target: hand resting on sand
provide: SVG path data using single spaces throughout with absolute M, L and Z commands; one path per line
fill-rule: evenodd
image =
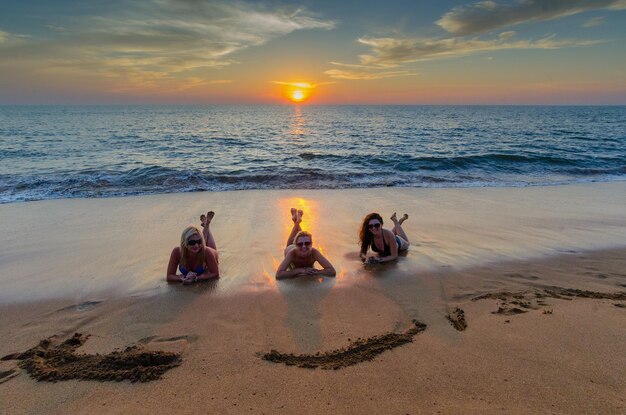
M 180 276 L 180 280 L 184 285 L 190 284 L 196 281 L 197 281 L 197 274 L 194 272 L 190 272 L 183 276 L 183 275 Z

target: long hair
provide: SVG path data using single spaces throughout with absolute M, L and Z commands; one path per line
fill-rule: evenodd
M 366 254 L 368 249 L 372 242 L 372 235 L 369 229 L 369 221 L 374 219 L 378 220 L 381 224 L 381 229 L 382 231 L 383 220 L 380 214 L 376 213 L 370 213 L 364 217 L 362 224 L 359 234 L 359 239 L 361 247 L 361 254 Z
M 195 226 L 189 226 L 183 230 L 182 235 L 181 233 L 180 248 L 181 256 L 180 261 L 180 265 L 185 268 L 189 268 L 188 265 L 188 255 L 190 252 L 187 245 L 187 241 L 193 236 L 197 234 L 202 241 L 200 251 L 196 254 L 194 254 L 196 258 L 200 258 L 202 261 L 202 265 L 205 266 L 206 264 L 205 251 L 206 243 L 203 235 L 201 231 Z

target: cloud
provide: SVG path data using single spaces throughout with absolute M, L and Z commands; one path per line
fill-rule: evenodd
M 445 30 L 456 35 L 466 36 L 485 32 L 503 27 L 526 22 L 548 20 L 598 9 L 626 9 L 626 0 L 521 0 L 512 4 L 500 4 L 494 1 L 481 1 L 468 6 L 462 6 L 456 7 L 441 17 L 436 23 Z
M 517 49 L 554 49 L 575 46 L 586 46 L 601 43 L 601 41 L 555 40 L 553 35 L 535 41 L 529 40 L 510 40 L 515 32 L 505 32 L 495 39 L 485 40 L 477 38 L 418 39 L 412 38 L 397 39 L 393 38 L 360 38 L 359 42 L 372 48 L 372 54 L 360 55 L 360 60 L 363 65 L 374 65 L 382 67 L 394 67 L 405 63 L 443 58 L 463 56 L 475 53 Z
M 291 87 L 305 89 L 314 89 L 318 84 L 311 83 L 307 82 L 297 82 L 275 81 L 269 81 L 272 83 Z
M 354 80 L 373 80 L 393 77 L 418 75 L 417 73 L 406 71 L 371 71 L 373 70 L 365 71 L 344 70 L 338 69 L 331 69 L 326 71 L 323 73 L 335 79 Z
M 403 70 L 401 71 L 387 71 L 385 65 L 351 64 L 336 62 L 329 62 L 333 65 L 349 69 L 330 69 L 325 71 L 324 74 L 334 79 L 355 80 L 372 80 L 395 77 L 406 76 L 411 76 L 418 75 L 418 73 Z
M 466 6 L 455 7 L 435 23 L 454 35 L 446 38 L 388 37 L 360 37 L 357 42 L 370 48 L 370 53 L 359 55 L 359 64 L 331 63 L 348 69 L 330 69 L 324 72 L 328 76 L 341 79 L 360 79 L 367 80 L 395 76 L 416 75 L 412 72 L 401 70 L 389 70 L 409 63 L 465 56 L 478 53 L 506 50 L 545 49 L 588 46 L 606 42 L 606 40 L 590 40 L 556 39 L 554 34 L 535 40 L 515 40 L 516 31 L 504 31 L 494 36 L 469 36 L 479 33 L 524 22 L 552 19 L 596 9 L 626 9 L 626 0 L 520 0 L 514 3 L 501 4 L 494 0 L 485 0 Z M 601 24 L 603 18 L 595 18 L 586 23 L 585 27 Z
M 304 8 L 277 8 L 269 9 L 258 4 L 252 4 L 239 1 L 149 0 L 141 1 L 129 0 L 125 6 L 107 15 L 67 17 L 61 22 L 55 22 L 55 26 L 47 26 L 51 34 L 46 38 L 31 38 L 18 44 L 11 44 L 5 41 L 10 35 L 0 31 L 0 62 L 23 63 L 32 66 L 58 69 L 121 79 L 124 89 L 129 88 L 133 81 L 137 88 L 152 86 L 178 79 L 188 79 L 189 85 L 206 76 L 208 69 L 217 69 L 236 63 L 233 55 L 245 49 L 262 45 L 271 40 L 299 30 L 314 29 L 331 30 L 336 24 L 332 21 L 319 19 Z
M 9 47 L 22 44 L 29 39 L 29 36 L 21 34 L 10 33 L 0 30 L 0 47 Z
M 305 90 L 311 92 L 320 86 L 332 84 L 337 83 L 334 81 L 329 81 L 317 83 L 307 82 L 299 82 L 277 81 L 270 81 L 270 83 L 286 86 L 288 91 L 301 90 Z
M 581 27 L 589 28 L 599 26 L 603 24 L 604 24 L 604 17 L 595 17 L 590 19 L 581 25 L 583 26 Z

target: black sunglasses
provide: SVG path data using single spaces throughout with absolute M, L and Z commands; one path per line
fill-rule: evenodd
M 368 227 L 371 228 L 380 228 L 381 224 L 379 223 L 372 223 L 374 224 L 369 224 Z
M 202 244 L 202 240 L 188 240 L 187 243 L 188 246 L 200 245 Z
M 307 242 L 299 242 L 295 244 L 299 247 L 307 246 L 305 247 L 307 247 L 311 246 L 311 242 L 309 241 L 305 241 Z

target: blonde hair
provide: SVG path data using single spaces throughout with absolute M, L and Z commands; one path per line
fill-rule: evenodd
M 293 240 L 293 244 L 295 245 L 300 237 L 309 237 L 311 240 L 311 244 L 312 242 L 312 234 L 307 231 L 300 230 L 295 236 Z
M 196 255 L 195 253 L 196 258 L 201 258 L 203 266 L 206 266 L 205 250 L 206 244 L 204 237 L 201 231 L 197 227 L 192 225 L 184 229 L 181 235 L 180 246 L 181 257 L 180 260 L 180 266 L 188 269 L 188 255 L 190 252 L 187 245 L 188 240 L 194 235 L 199 235 L 201 240 L 201 249 Z

